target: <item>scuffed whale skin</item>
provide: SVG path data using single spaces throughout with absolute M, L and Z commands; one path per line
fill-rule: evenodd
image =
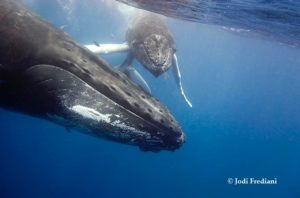
M 46 119 L 69 128 L 75 128 L 82 132 L 93 136 L 127 144 L 139 146 L 142 151 L 176 150 L 184 143 L 184 134 L 172 115 L 160 102 L 143 91 L 129 80 L 125 75 L 115 70 L 104 61 L 95 56 L 72 40 L 69 36 L 12 0 L 0 0 L 0 107 L 40 118 Z

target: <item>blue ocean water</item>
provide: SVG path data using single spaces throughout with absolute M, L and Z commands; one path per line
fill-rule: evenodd
M 153 92 L 173 113 L 183 128 L 187 136 L 187 140 L 183 147 L 174 152 L 146 153 L 138 150 L 138 148 L 97 139 L 74 131 L 68 132 L 61 126 L 39 119 L 0 109 L 0 160 L 0 197 L 142 197 L 186 197 L 190 198 L 205 197 L 299 197 L 300 157 L 298 153 L 300 149 L 300 48 L 256 36 L 235 34 L 220 26 L 187 22 L 166 18 L 177 45 L 177 54 L 182 71 L 183 85 L 194 106 L 191 110 L 180 97 L 171 73 L 156 79 L 135 63 L 152 88 Z M 22 2 L 31 9 L 68 33 L 77 41 L 83 44 L 92 43 L 96 40 L 101 43 L 118 43 L 124 41 L 124 36 L 130 17 L 137 11 L 109 1 L 92 0 L 83 2 L 71 0 L 60 1 L 23 0 Z M 228 178 L 277 179 L 277 185 L 228 185 Z M 125 54 L 102 56 L 113 65 L 120 64 Z

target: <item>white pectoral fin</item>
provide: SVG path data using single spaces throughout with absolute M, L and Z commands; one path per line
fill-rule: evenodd
M 186 102 L 189 106 L 190 107 L 192 108 L 192 104 L 186 96 L 183 89 L 181 79 L 181 75 L 178 62 L 176 54 L 174 54 L 173 57 L 174 66 L 173 67 L 173 71 L 176 82 L 177 85 L 179 89 L 181 94 Z
M 85 45 L 83 46 L 85 47 L 92 52 L 98 54 L 105 54 L 119 52 L 124 52 L 129 50 L 129 45 L 126 43 L 122 43 L 124 44 L 101 44 L 97 45 L 93 44 Z

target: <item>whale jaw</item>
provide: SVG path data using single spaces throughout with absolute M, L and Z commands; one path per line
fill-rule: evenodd
M 49 65 L 38 65 L 29 68 L 23 73 L 19 79 L 7 85 L 3 85 L 0 90 L 0 105 L 9 109 L 25 113 L 37 117 L 43 118 L 68 128 L 72 128 L 89 135 L 96 137 L 131 145 L 139 146 L 142 151 L 151 151 L 156 152 L 162 150 L 174 150 L 179 148 L 184 142 L 184 136 L 182 131 L 174 124 L 173 129 L 167 129 L 154 124 L 121 106 L 110 98 L 101 93 L 73 74 L 65 70 L 55 66 Z

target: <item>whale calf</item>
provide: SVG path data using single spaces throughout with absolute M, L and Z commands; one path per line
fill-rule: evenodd
M 126 33 L 126 40 L 130 47 L 133 55 L 142 65 L 156 77 L 157 77 L 167 71 L 171 66 L 173 62 L 173 55 L 176 51 L 176 48 L 174 40 L 167 26 L 163 20 L 159 16 L 152 14 L 147 13 L 137 17 L 134 21 L 129 27 Z
M 136 85 L 122 73 L 112 68 L 109 64 L 78 44 L 66 34 L 13 0 L 0 0 L 0 107 L 32 116 L 45 119 L 69 128 L 75 128 L 81 132 L 97 137 L 122 143 L 139 146 L 142 151 L 176 150 L 184 143 L 185 136 L 180 126 L 167 108 L 156 99 L 145 92 Z

